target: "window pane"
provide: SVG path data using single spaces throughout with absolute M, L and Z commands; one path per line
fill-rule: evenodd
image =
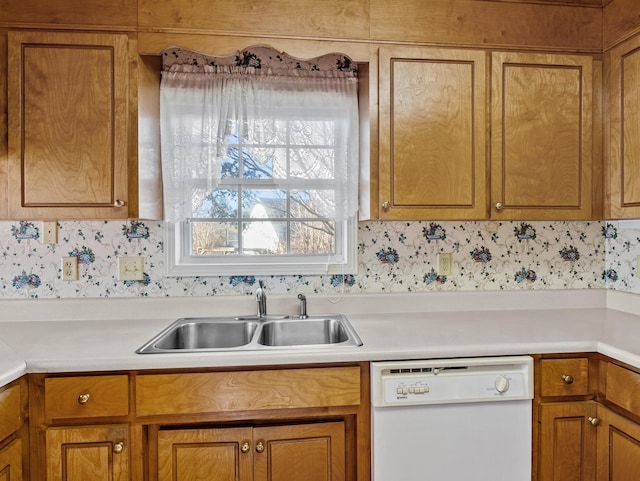
M 221 163 L 221 178 L 238 178 L 240 170 L 239 169 L 240 148 L 235 137 L 230 135 L 228 143 L 227 154 Z
M 284 147 L 280 147 L 275 149 L 274 148 L 273 159 L 273 175 L 275 179 L 284 179 L 288 178 L 287 159 L 287 153 L 288 149 Z
M 291 222 L 291 254 L 333 254 L 335 250 L 335 222 Z
M 330 179 L 334 178 L 335 165 L 333 149 L 317 148 L 313 149 L 309 148 L 297 148 L 291 150 L 291 160 L 290 173 L 291 177 L 306 179 Z
M 194 193 L 194 201 L 193 218 L 236 218 L 238 215 L 238 193 L 237 189 L 217 189 L 207 193 L 204 189 Z
M 304 121 L 290 121 L 290 142 L 294 145 L 306 145 L 327 146 L 334 145 L 335 133 L 334 129 L 335 123 L 332 121 L 325 121 L 321 120 L 315 121 L 308 120 Z
M 243 223 L 242 242 L 243 240 L 243 254 L 248 255 L 287 254 L 287 245 L 286 222 L 262 221 L 248 221 Z
M 309 189 L 305 190 L 297 190 L 291 192 L 291 217 L 296 218 L 330 218 L 335 217 L 335 192 L 332 190 L 318 190 Z
M 220 255 L 237 254 L 238 244 L 238 223 L 212 222 L 194 222 L 190 222 L 192 243 L 192 254 L 201 256 L 212 255 Z
M 273 164 L 274 149 L 269 147 L 262 147 L 248 146 L 244 148 L 242 159 L 243 161 L 243 177 L 249 179 L 270 179 L 274 177 Z
M 259 219 L 272 218 L 286 218 L 286 192 L 282 190 L 257 189 L 253 190 L 246 189 L 242 191 L 242 200 L 242 218 L 255 218 Z

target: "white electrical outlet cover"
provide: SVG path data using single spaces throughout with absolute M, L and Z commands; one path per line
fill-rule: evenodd
M 61 261 L 62 279 L 68 281 L 75 281 L 79 279 L 78 270 L 78 258 L 74 256 L 69 257 L 63 257 Z

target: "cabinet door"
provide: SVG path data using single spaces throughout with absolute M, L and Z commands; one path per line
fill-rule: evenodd
M 487 217 L 486 102 L 486 58 L 484 52 L 413 47 L 382 47 L 379 54 L 379 140 L 380 156 L 379 215 L 381 219 L 482 219 Z
M 595 481 L 596 467 L 596 438 L 598 429 L 594 425 L 596 417 L 596 402 L 562 402 L 560 403 L 545 403 L 540 405 L 539 450 L 538 481 Z
M 111 425 L 109 426 L 98 426 L 50 428 L 46 432 L 46 453 L 47 481 L 128 481 L 129 474 L 128 425 Z
M 345 426 L 341 421 L 331 423 L 319 423 L 304 425 L 276 426 L 255 428 L 254 433 L 255 455 L 254 481 L 345 481 Z
M 527 54 L 523 53 L 494 53 L 492 57 L 492 101 L 491 124 L 492 140 L 491 187 L 492 219 L 589 219 L 592 214 L 592 178 L 593 158 L 592 131 L 593 77 L 592 58 L 587 56 Z
M 640 96 L 640 37 L 635 37 L 612 50 L 609 55 L 609 109 L 610 117 L 609 132 L 608 165 L 610 177 L 605 208 L 609 209 L 606 215 L 613 218 L 631 218 L 635 219 L 640 217 L 640 105 L 637 100 Z
M 197 480 L 220 481 L 251 481 L 253 463 L 252 428 L 224 428 L 222 429 L 201 429 L 161 430 L 158 435 L 158 481 L 192 481 Z
M 8 33 L 8 125 L 9 217 L 14 218 L 126 218 L 128 197 L 127 176 L 127 156 L 128 36 L 121 34 L 89 34 L 21 31 Z
M 19 439 L 12 442 L 7 446 L 1 449 L 0 450 L 0 481 L 22 481 L 22 451 L 21 442 Z
M 601 423 L 598 435 L 598 481 L 637 481 L 640 473 L 640 425 L 599 405 L 598 412 Z

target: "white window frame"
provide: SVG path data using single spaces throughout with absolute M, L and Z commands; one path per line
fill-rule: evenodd
M 357 222 L 354 217 L 336 225 L 336 253 L 332 255 L 268 255 L 252 256 L 240 255 L 218 256 L 195 256 L 185 255 L 184 248 L 188 249 L 191 241 L 188 220 L 177 223 L 165 221 L 165 263 L 168 277 L 192 276 L 196 277 L 238 275 L 294 275 L 355 274 L 357 270 Z

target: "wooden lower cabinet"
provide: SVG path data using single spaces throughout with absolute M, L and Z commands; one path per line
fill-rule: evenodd
M 127 425 L 105 425 L 101 426 L 55 427 L 46 430 L 46 481 L 126 481 L 130 479 L 129 468 L 129 462 L 128 435 L 129 429 Z
M 596 439 L 598 428 L 593 424 L 597 424 L 597 404 L 591 401 L 544 403 L 539 406 L 539 438 L 538 481 L 596 481 Z
M 345 427 L 343 422 L 318 423 L 253 427 L 160 430 L 158 436 L 158 481 L 184 481 L 205 479 L 209 481 L 224 481 L 228 480 L 245 481 L 345 481 Z
M 0 449 L 0 481 L 23 481 L 22 458 L 23 454 L 21 440 L 17 439 L 8 444 L 8 445 Z
M 600 422 L 598 429 L 598 451 L 597 460 L 598 472 L 597 481 L 638 481 L 640 474 L 640 425 L 627 418 L 620 415 L 605 407 L 599 406 L 598 415 Z

